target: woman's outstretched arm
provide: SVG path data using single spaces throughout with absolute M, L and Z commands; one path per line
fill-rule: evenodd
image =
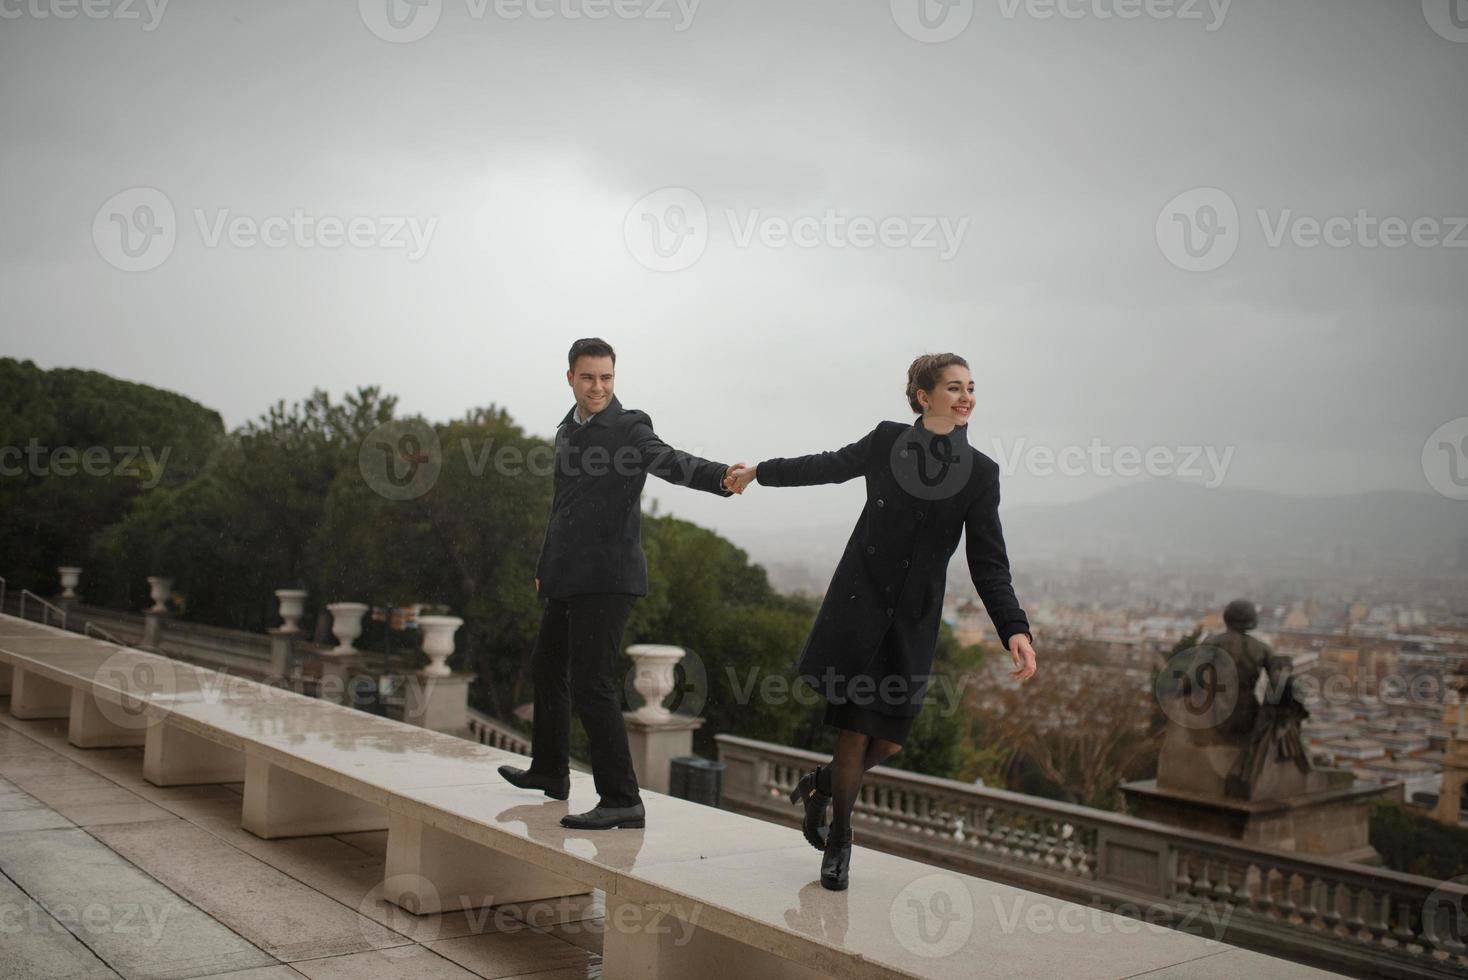
M 743 472 L 739 478 L 745 480 L 744 486 L 751 479 L 765 486 L 803 486 L 844 482 L 863 474 L 866 469 L 871 446 L 876 428 L 860 439 L 837 450 L 796 457 L 768 459 Z

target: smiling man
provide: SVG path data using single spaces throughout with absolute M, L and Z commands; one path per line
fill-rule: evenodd
M 515 786 L 540 790 L 556 800 L 569 798 L 570 709 L 573 703 L 587 733 L 598 803 L 591 811 L 562 817 L 562 825 L 586 830 L 645 826 L 645 814 L 633 768 L 622 712 L 621 686 L 616 680 L 622 635 L 635 598 L 648 594 L 646 560 L 640 537 L 640 498 L 647 475 L 726 497 L 734 494 L 723 485 L 729 467 L 678 451 L 658 439 L 646 412 L 624 408 L 614 394 L 615 351 L 599 337 L 577 340 L 569 350 L 566 378 L 576 400 L 556 432 L 553 502 L 536 572 L 536 587 L 544 608 L 533 658 L 534 698 L 532 762 L 528 770 L 502 765 L 498 771 Z

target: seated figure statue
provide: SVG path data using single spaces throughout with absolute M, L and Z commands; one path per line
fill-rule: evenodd
M 1159 763 L 1158 786 L 1174 784 L 1175 788 L 1211 796 L 1215 793 L 1246 800 L 1274 798 L 1304 791 L 1312 766 L 1299 729 L 1309 712 L 1297 696 L 1289 659 L 1275 655 L 1267 644 L 1247 633 L 1258 625 L 1257 611 L 1250 601 L 1239 599 L 1229 603 L 1222 614 L 1226 630 L 1208 635 L 1178 658 L 1182 668 L 1173 667 L 1181 680 L 1171 695 L 1186 702 L 1184 708 L 1167 711 L 1172 721 Z M 1262 675 L 1266 682 L 1263 699 L 1255 692 Z M 1209 763 L 1199 767 L 1200 755 Z

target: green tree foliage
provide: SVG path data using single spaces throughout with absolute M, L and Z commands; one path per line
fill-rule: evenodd
M 47 596 L 57 592 L 56 566 L 75 563 L 86 568 L 81 591 L 94 601 L 123 604 L 140 601 L 147 589 L 143 577 L 131 583 L 99 558 L 92 548 L 100 532 L 123 518 L 135 504 L 185 485 L 204 469 L 225 432 L 219 414 L 177 394 L 79 369 L 40 369 L 33 361 L 0 358 L 0 482 L 0 553 L 6 557 L 4 573 L 13 589 L 23 587 Z
M 136 478 L 89 501 L 71 539 L 74 552 L 87 554 L 86 579 L 103 603 L 135 608 L 145 601 L 147 575 L 170 575 L 185 618 L 257 632 L 277 624 L 274 589 L 297 586 L 310 592 L 302 627 L 327 642 L 327 602 L 362 601 L 377 606 L 439 604 L 464 618 L 450 666 L 476 675 L 471 702 L 503 720 L 532 698 L 531 657 L 542 612 L 532 581 L 551 499 L 551 443 L 525 433 L 500 406 L 477 407 L 456 421 L 429 426 L 437 439 L 437 476 L 419 497 L 389 500 L 365 477 L 360 461 L 381 440 L 380 427 L 395 418 L 396 398 L 364 387 L 337 402 L 321 389 L 288 408 L 282 400 L 257 419 L 225 435 L 217 415 L 175 396 L 85 372 L 44 372 L 13 362 L 0 362 L 0 373 L 15 376 L 6 398 L 31 413 L 5 422 L 12 445 L 30 436 L 57 444 L 168 439 L 191 450 L 169 459 L 169 471 L 155 488 L 139 493 Z M 820 724 L 823 702 L 795 678 L 795 662 L 817 612 L 813 600 L 779 595 L 745 552 L 706 528 L 653 512 L 643 520 L 651 593 L 635 605 L 624 641 L 675 644 L 691 651 L 681 669 L 678 707 L 704 717 L 695 750 L 713 756 L 713 736 L 723 732 L 815 748 L 829 748 L 830 732 Z M 948 683 L 946 697 L 931 702 L 917 720 L 912 741 L 892 764 L 963 780 L 1001 772 L 1004 748 L 989 746 Z M 50 582 L 66 546 L 36 533 L 23 505 L 0 519 L 6 541 L 24 543 L 39 578 Z M 62 527 L 77 504 L 53 483 L 5 486 Z M 953 682 L 975 673 L 982 651 L 960 646 L 944 626 L 934 668 Z M 415 634 L 393 634 L 369 619 L 357 646 L 372 655 L 392 639 L 399 667 L 420 664 Z M 640 699 L 627 683 L 629 708 Z
M 1444 880 L 1455 878 L 1468 874 L 1468 829 L 1449 826 L 1414 811 L 1394 800 L 1376 800 L 1371 803 L 1369 811 L 1369 842 L 1381 856 L 1385 867 L 1394 871 Z
M 272 593 L 279 588 L 313 586 L 316 573 L 312 551 L 327 495 L 341 475 L 356 473 L 358 448 L 369 431 L 391 419 L 395 400 L 372 387 L 360 389 L 337 405 L 321 390 L 287 410 L 283 402 L 224 438 L 204 471 L 188 483 L 140 498 L 127 517 L 98 536 L 97 553 L 114 575 L 130 583 L 142 583 L 148 574 L 168 574 L 184 598 L 186 616 L 219 625 L 258 631 L 277 624 Z M 313 588 L 311 613 L 322 594 Z

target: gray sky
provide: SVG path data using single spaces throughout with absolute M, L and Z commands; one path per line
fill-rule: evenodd
M 185 393 L 240 424 L 279 400 L 378 383 L 405 409 L 442 421 L 492 401 L 544 436 L 571 404 L 563 376 L 570 341 L 598 333 L 618 347 L 621 401 L 648 411 L 666 441 L 726 462 L 839 448 L 884 418 L 909 419 L 901 388 L 916 353 L 953 349 L 969 358 L 980 391 L 970 441 L 996 457 L 1021 446 L 1212 447 L 1227 470 L 1181 477 L 1291 493 L 1339 494 L 1386 488 L 1428 491 L 1422 447 L 1437 427 L 1468 414 L 1468 229 L 1450 220 L 1468 217 L 1468 30 L 1456 27 L 1445 0 L 1240 0 L 1227 6 L 1160 1 L 1125 19 L 1128 0 L 1061 0 L 1062 17 L 1042 0 L 929 4 L 925 29 L 912 3 L 621 2 L 632 16 L 589 19 L 597 0 L 534 0 L 543 18 L 501 16 L 510 0 L 431 0 L 416 15 L 438 20 L 418 41 L 391 41 L 426 25 L 400 0 L 392 28 L 384 0 L 312 4 L 262 0 L 96 8 L 109 16 L 62 19 L 64 0 L 0 2 L 1 181 L 0 351 L 48 366 L 82 366 Z M 859 487 L 751 492 L 730 502 L 649 482 L 664 508 L 732 534 L 856 515 Z M 1024 465 L 1005 471 L 1005 504 L 1075 501 L 1125 481 L 1111 474 L 1063 475 Z M 360 243 L 327 247 L 328 231 L 287 232 L 282 248 L 249 242 L 250 229 L 299 211 L 314 222 L 362 219 Z M 162 228 L 157 193 L 173 208 L 172 237 L 130 238 L 141 259 L 123 253 L 120 222 Z M 1379 246 L 1383 218 L 1418 227 L 1416 242 Z M 1340 216 L 1336 246 L 1308 247 L 1310 223 Z M 857 227 L 887 220 L 886 243 L 864 243 Z M 705 213 L 664 207 L 696 200 Z

